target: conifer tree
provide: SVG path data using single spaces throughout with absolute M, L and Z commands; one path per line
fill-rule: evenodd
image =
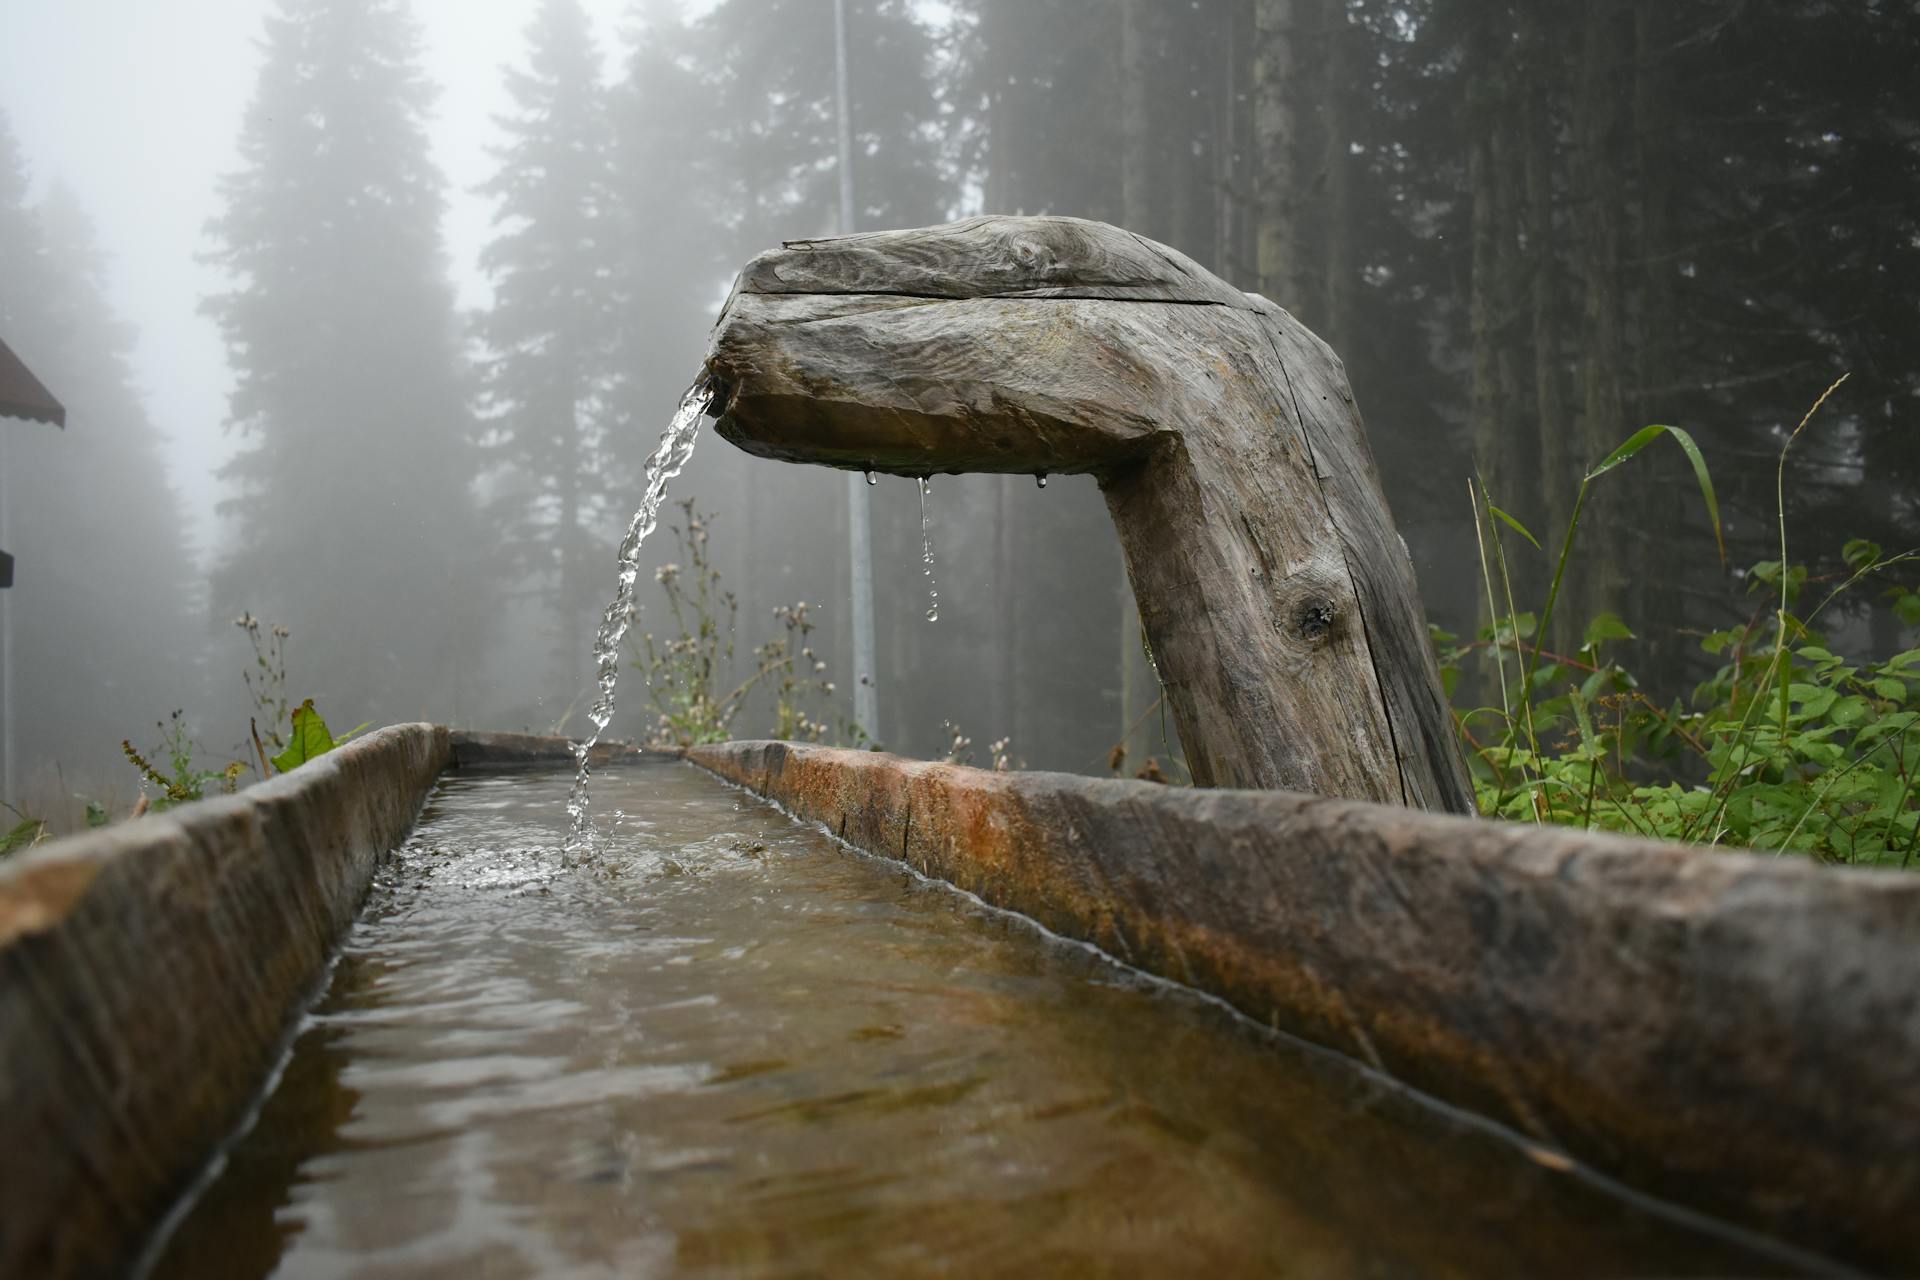
M 15 705 L 5 708 L 15 727 L 15 776 L 23 785 L 36 767 L 56 762 L 74 785 L 87 786 L 118 776 L 120 739 L 146 740 L 154 722 L 192 699 L 200 684 L 190 616 L 197 608 L 194 576 L 176 498 L 162 461 L 162 438 L 149 417 L 132 372 L 134 332 L 115 314 L 107 298 L 106 259 L 97 246 L 90 222 L 71 193 L 57 185 L 38 209 L 28 203 L 26 178 L 10 135 L 0 120 L 0 277 L 8 282 L 0 308 L 0 335 L 54 391 L 68 409 L 66 429 L 5 420 L 8 549 L 18 560 L 15 584 L 8 592 L 12 617 Z
M 579 0 L 543 0 L 528 30 L 527 70 L 507 70 L 507 87 L 517 112 L 502 121 L 509 139 L 499 151 L 500 170 L 482 190 L 497 200 L 497 235 L 481 258 L 495 285 L 494 303 L 475 325 L 486 352 L 482 385 L 483 443 L 494 480 L 488 515 L 506 541 L 506 562 L 515 572 L 533 577 L 555 620 L 559 664 L 566 689 L 576 686 L 586 673 L 593 616 L 603 602 L 612 555 L 610 535 L 620 528 L 619 495 L 631 493 L 630 451 L 611 447 L 614 311 L 609 283 L 611 208 L 608 125 L 599 54 Z
M 246 610 L 290 625 L 299 696 L 314 695 L 343 720 L 459 716 L 462 670 L 475 656 L 478 618 L 470 588 L 486 552 L 475 538 L 472 427 L 440 234 L 445 184 L 428 156 L 427 115 L 434 91 L 420 73 L 416 28 L 402 0 L 284 0 L 267 21 L 264 65 L 239 138 L 242 169 L 222 182 L 226 208 L 210 228 L 233 286 L 207 303 L 227 341 L 236 383 L 230 399 L 230 425 L 246 443 L 223 473 L 232 483 L 233 543 L 215 579 L 215 606 L 225 613 Z

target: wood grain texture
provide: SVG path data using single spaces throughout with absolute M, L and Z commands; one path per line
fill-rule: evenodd
M 1249 299 L 1176 250 L 1106 224 L 1074 218 L 984 216 L 929 229 L 878 231 L 822 239 L 787 241 L 781 250 L 759 255 L 742 271 L 738 289 L 763 294 L 874 293 L 946 298 L 1010 297 L 1177 301 L 1249 308 Z
M 1277 788 L 1470 813 L 1472 790 L 1440 687 L 1407 550 L 1394 529 L 1345 375 L 1335 355 L 1275 304 L 1229 287 L 1177 252 L 1115 227 L 1076 219 L 994 217 L 929 228 L 798 242 L 756 258 L 742 274 L 714 331 L 706 364 L 720 391 L 720 434 L 757 456 L 916 476 L 942 472 L 1093 473 L 1100 481 L 1122 541 L 1135 596 L 1197 784 Z

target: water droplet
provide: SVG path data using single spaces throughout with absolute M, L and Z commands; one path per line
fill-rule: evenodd
M 927 580 L 929 605 L 925 612 L 926 621 L 933 622 L 938 620 L 938 596 L 934 575 L 934 555 L 931 540 L 929 505 L 930 477 L 919 477 L 919 488 L 922 522 L 923 544 L 923 574 Z
M 877 478 L 876 473 L 872 470 L 865 471 L 865 480 L 868 485 L 872 486 L 877 484 Z
M 1042 472 L 1036 474 L 1037 487 L 1043 489 L 1047 486 L 1048 481 L 1048 477 L 1046 473 Z

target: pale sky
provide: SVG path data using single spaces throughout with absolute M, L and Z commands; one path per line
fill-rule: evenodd
M 173 479 L 189 514 L 191 538 L 203 554 L 215 541 L 218 485 L 211 472 L 232 450 L 223 426 L 229 378 L 218 330 L 198 310 L 200 300 L 220 286 L 220 273 L 199 263 L 207 220 L 217 212 L 216 180 L 237 166 L 235 146 L 243 110 L 254 89 L 266 0 L 0 0 L 0 108 L 10 116 L 38 193 L 52 180 L 65 181 L 94 219 L 110 262 L 111 297 L 120 315 L 138 329 L 137 369 L 155 422 L 170 439 Z M 412 0 L 428 48 L 426 70 L 442 89 L 433 136 L 436 158 L 451 186 L 445 236 L 462 305 L 481 305 L 488 289 L 473 263 L 491 227 L 491 208 L 471 190 L 488 176 L 494 117 L 507 108 L 498 70 L 518 59 L 535 0 Z M 611 58 L 630 0 L 584 0 Z

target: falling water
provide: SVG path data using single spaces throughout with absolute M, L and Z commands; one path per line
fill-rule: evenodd
M 930 488 L 930 478 L 924 476 L 919 479 L 919 488 L 922 522 L 924 575 L 928 582 L 929 603 L 925 616 L 929 622 L 937 621 L 939 616 L 937 587 L 934 578 L 934 556 L 931 539 L 928 499 Z
M 1043 472 L 1036 474 L 1037 487 L 1043 489 L 1047 486 L 1048 480 L 1048 475 Z
M 569 829 L 564 848 L 570 854 L 587 850 L 593 843 L 588 790 L 590 752 L 614 715 L 616 683 L 621 659 L 620 645 L 631 623 L 640 548 L 656 526 L 667 483 L 679 474 L 694 450 L 700 421 L 712 398 L 708 382 L 703 378 L 687 391 L 656 448 L 645 464 L 646 483 L 642 500 L 620 545 L 616 594 L 604 614 L 593 645 L 598 689 L 587 715 L 593 727 L 586 741 L 573 745 L 578 769 L 567 803 Z
M 875 472 L 871 470 L 867 470 L 864 474 L 867 485 L 872 486 L 876 485 L 877 479 Z

